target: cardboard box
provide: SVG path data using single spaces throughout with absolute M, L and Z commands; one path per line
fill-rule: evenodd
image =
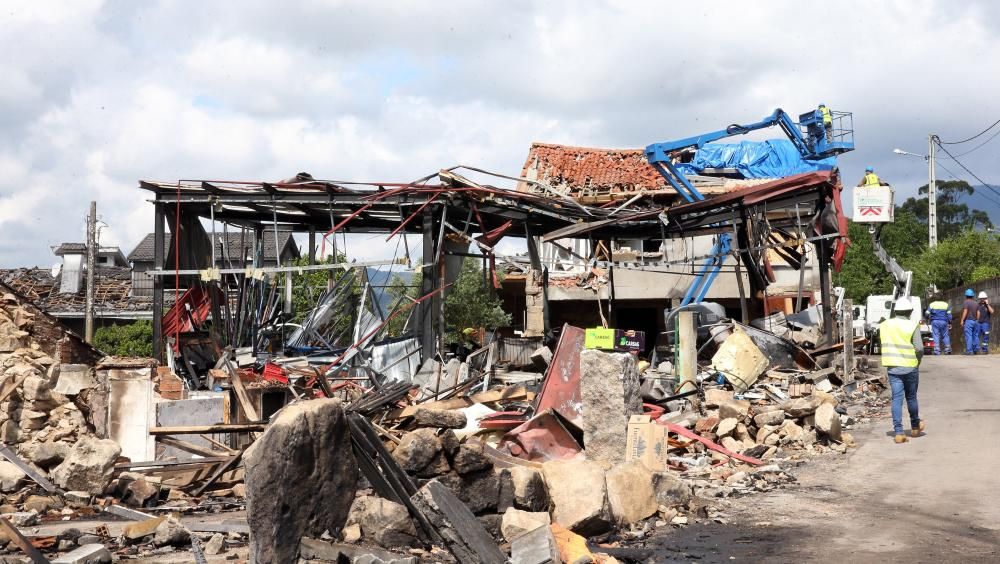
M 615 339 L 616 333 L 615 329 L 597 328 L 587 328 L 585 331 L 585 348 L 594 349 L 613 350 L 615 347 Z
M 632 415 L 629 420 L 627 434 L 625 462 L 638 459 L 651 471 L 660 471 L 667 470 L 667 462 L 669 448 L 667 427 L 656 423 L 647 415 Z

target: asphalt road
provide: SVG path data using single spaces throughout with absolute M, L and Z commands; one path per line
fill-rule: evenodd
M 825 456 L 813 459 L 794 472 L 799 482 L 781 490 L 730 501 L 727 511 L 731 516 L 729 524 L 694 526 L 656 536 L 657 561 L 684 562 L 907 562 L 1000 562 L 1000 356 L 929 357 L 922 366 L 918 398 L 927 428 L 924 435 L 899 446 L 892 441 L 890 416 L 851 431 L 860 446 L 841 456 Z M 904 407 L 904 426 L 909 427 Z

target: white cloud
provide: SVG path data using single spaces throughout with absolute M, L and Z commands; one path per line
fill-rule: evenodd
M 1000 116 L 996 95 L 1000 80 L 990 65 L 1000 57 L 996 7 L 991 2 L 842 2 L 822 7 L 797 2 L 688 4 L 664 3 L 394 2 L 390 7 L 361 2 L 243 2 L 240 7 L 194 2 L 35 2 L 8 4 L 0 15 L 5 84 L 0 103 L 0 266 L 51 263 L 49 245 L 83 238 L 82 219 L 90 199 L 98 199 L 101 218 L 110 225 L 103 240 L 129 249 L 152 225 L 152 208 L 136 180 L 192 178 L 279 179 L 303 170 L 321 178 L 404 181 L 459 163 L 517 174 L 530 141 L 637 147 L 761 118 L 779 105 L 795 115 L 821 102 L 854 112 L 858 150 L 840 159 L 848 182 L 872 163 L 906 195 L 925 181 L 926 169 L 921 162 L 892 156 L 894 146 L 923 153 L 929 131 L 947 140 L 967 137 Z M 987 181 L 1000 180 L 996 147 L 989 145 L 962 160 Z M 356 244 L 358 255 L 392 254 L 366 239 Z

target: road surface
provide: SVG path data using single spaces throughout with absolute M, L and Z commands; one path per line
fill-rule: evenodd
M 849 563 L 872 562 L 940 563 L 1000 562 L 1000 355 L 929 357 L 923 363 L 918 398 L 927 429 L 924 435 L 900 446 L 892 442 L 890 416 L 851 431 L 860 447 L 849 450 L 847 455 L 817 457 L 794 471 L 798 482 L 778 491 L 732 500 L 726 512 L 731 516 L 728 524 L 695 526 L 655 536 L 659 549 L 651 560 L 673 562 L 800 562 Z M 910 427 L 904 410 L 905 427 Z

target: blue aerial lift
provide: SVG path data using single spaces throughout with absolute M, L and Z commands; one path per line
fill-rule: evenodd
M 824 126 L 822 112 L 818 109 L 799 115 L 799 122 L 794 122 L 788 114 L 779 108 L 763 120 L 748 124 L 733 124 L 724 129 L 678 140 L 652 144 L 646 147 L 645 152 L 648 161 L 687 202 L 702 201 L 705 197 L 675 168 L 673 160 L 678 152 L 689 149 L 698 149 L 711 142 L 761 129 L 777 126 L 781 128 L 805 160 L 817 160 L 839 155 L 854 150 L 852 113 L 830 111 L 833 122 L 829 134 Z M 731 251 L 731 237 L 727 232 L 717 238 L 709 257 L 687 291 L 682 301 L 681 306 L 702 302 L 720 270 L 725 258 Z

